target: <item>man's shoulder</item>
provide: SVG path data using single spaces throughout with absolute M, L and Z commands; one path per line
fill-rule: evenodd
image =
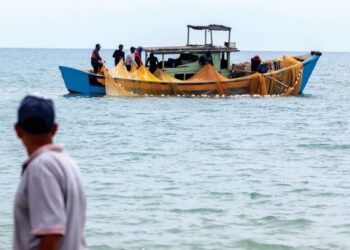
M 76 165 L 72 159 L 65 153 L 63 152 L 49 151 L 45 151 L 40 154 L 28 164 L 28 170 L 31 171 L 35 172 L 40 171 L 40 169 L 44 167 L 46 170 L 50 170 L 54 171 L 60 168 L 67 166 L 74 166 Z
M 124 51 L 116 50 L 115 53 L 119 55 L 123 55 L 124 53 Z

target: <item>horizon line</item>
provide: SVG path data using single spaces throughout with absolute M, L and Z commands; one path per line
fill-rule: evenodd
M 80 50 L 94 49 L 91 47 L 92 48 L 82 47 L 78 48 L 78 47 L 65 48 L 51 47 L 0 47 L 0 49 L 36 49 L 59 50 L 71 50 L 78 49 L 76 50 L 82 49 Z M 264 50 L 266 49 L 261 50 L 243 49 L 242 49 L 237 52 L 233 52 L 233 53 L 246 52 L 254 51 L 267 52 L 305 52 L 310 51 L 311 53 L 311 50 Z M 350 51 L 342 51 L 332 50 L 328 50 L 326 51 L 320 51 L 323 53 L 350 53 Z M 114 50 L 117 48 L 102 48 L 105 50 Z M 319 51 L 317 50 L 316 50 L 314 51 Z

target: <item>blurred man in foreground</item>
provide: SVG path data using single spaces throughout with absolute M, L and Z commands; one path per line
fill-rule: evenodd
M 84 229 L 86 205 L 86 200 L 82 185 L 79 169 L 72 159 L 64 153 L 62 147 L 53 143 L 53 138 L 59 126 L 55 123 L 55 114 L 53 101 L 44 97 L 33 95 L 28 95 L 22 101 L 18 110 L 18 120 L 14 127 L 18 137 L 22 142 L 30 158 L 23 164 L 22 176 L 15 199 L 14 217 L 15 221 L 13 244 L 13 250 L 85 250 Z

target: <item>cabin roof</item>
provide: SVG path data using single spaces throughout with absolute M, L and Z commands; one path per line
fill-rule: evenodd
M 144 51 L 149 53 L 152 52 L 155 54 L 170 54 L 189 53 L 204 53 L 207 51 L 211 51 L 212 53 L 219 52 L 238 52 L 239 50 L 235 47 L 220 46 L 206 45 L 190 45 L 188 46 L 173 46 L 153 47 L 149 47 L 143 48 Z
M 221 25 L 213 24 L 211 24 L 207 26 L 197 26 L 189 25 L 186 27 L 191 28 L 197 30 L 206 30 L 223 31 L 230 31 L 231 29 L 231 27 L 229 27 Z

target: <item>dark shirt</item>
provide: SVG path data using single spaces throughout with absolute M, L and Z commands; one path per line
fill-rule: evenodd
M 150 66 L 149 67 L 150 72 L 152 72 L 152 73 L 156 71 L 157 67 L 158 61 L 157 57 L 148 57 L 147 61 L 146 62 L 146 67 L 148 64 L 148 62 Z
M 210 64 L 213 65 L 213 63 L 212 56 L 209 56 L 205 55 L 205 62 L 206 64 Z
M 99 54 L 99 51 L 95 49 L 94 49 L 91 56 L 91 60 L 94 61 L 101 61 L 102 59 Z
M 113 56 L 115 59 L 115 65 L 117 65 L 122 58 L 125 63 L 125 55 L 124 51 L 120 50 L 115 50 L 114 54 L 113 52 Z
M 258 60 L 254 58 L 252 58 L 251 61 L 251 71 L 254 72 L 258 71 L 259 65 L 261 64 L 261 60 L 260 59 Z
M 206 64 L 210 64 L 213 65 L 213 63 L 212 56 L 210 56 L 204 55 L 200 57 L 199 60 L 199 64 L 203 66 Z

